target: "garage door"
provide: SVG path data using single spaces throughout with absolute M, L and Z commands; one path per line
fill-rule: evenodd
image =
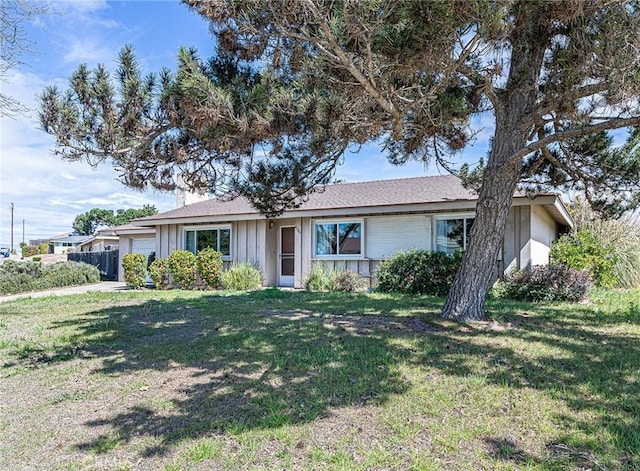
M 149 239 L 132 239 L 132 253 L 138 253 L 143 254 L 146 258 L 153 252 L 155 252 L 156 247 L 154 238 Z M 153 283 L 153 281 L 147 274 L 146 281 L 148 283 Z
M 132 239 L 132 253 L 139 253 L 144 255 L 148 257 L 151 253 L 155 251 L 156 246 L 154 237 L 151 239 Z

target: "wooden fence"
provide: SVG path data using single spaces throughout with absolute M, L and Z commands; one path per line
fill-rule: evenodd
M 85 252 L 67 253 L 67 260 L 74 261 L 83 262 L 97 267 L 100 272 L 100 278 L 104 281 L 117 281 L 118 277 L 118 272 L 119 250 L 108 250 L 110 251 L 92 252 Z

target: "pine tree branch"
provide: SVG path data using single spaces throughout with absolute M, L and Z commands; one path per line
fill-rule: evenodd
M 629 118 L 619 118 L 611 119 L 602 123 L 594 124 L 558 132 L 546 136 L 528 145 L 510 157 L 507 161 L 512 162 L 523 159 L 526 156 L 551 144 L 608 130 L 615 129 L 638 126 L 640 125 L 640 116 Z

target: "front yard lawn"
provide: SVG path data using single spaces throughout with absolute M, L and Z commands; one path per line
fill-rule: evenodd
M 391 295 L 290 292 L 270 289 L 248 294 L 172 291 L 103 293 L 21 300 L 0 305 L 0 469 L 413 469 L 417 470 L 516 469 L 640 469 L 640 292 L 596 292 L 590 305 L 542 305 L 489 301 L 493 321 L 475 325 L 459 325 L 438 319 L 442 298 Z

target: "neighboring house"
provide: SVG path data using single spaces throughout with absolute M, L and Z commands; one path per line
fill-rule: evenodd
M 89 239 L 79 245 L 78 250 L 82 252 L 99 252 L 113 250 L 118 250 L 119 238 L 113 227 L 108 227 L 99 230 Z
M 93 236 L 67 234 L 65 233 L 49 239 L 49 243 L 53 250 L 51 253 L 56 254 L 63 254 L 65 253 L 79 251 L 80 246 L 92 240 Z
M 251 262 L 260 266 L 265 278 L 265 285 L 302 287 L 304 278 L 316 263 L 328 269 L 350 269 L 375 282 L 375 273 L 381 260 L 400 250 L 414 248 L 452 252 L 466 248 L 469 230 L 474 217 L 477 195 L 463 188 L 459 179 L 453 176 L 435 176 L 330 185 L 310 195 L 308 201 L 274 219 L 266 219 L 243 198 L 227 201 L 212 199 L 132 221 L 133 226 L 142 231 L 155 230 L 155 250 L 158 257 L 166 257 L 175 249 L 186 249 L 195 252 L 208 246 L 222 252 L 225 262 Z M 532 199 L 519 194 L 514 197 L 501 252 L 496 262 L 496 274 L 513 269 L 548 263 L 551 242 L 574 223 L 557 194 L 545 194 Z M 117 231 L 121 239 L 121 256 L 131 249 L 122 246 L 124 231 Z M 148 238 L 151 232 L 141 232 L 135 237 Z

